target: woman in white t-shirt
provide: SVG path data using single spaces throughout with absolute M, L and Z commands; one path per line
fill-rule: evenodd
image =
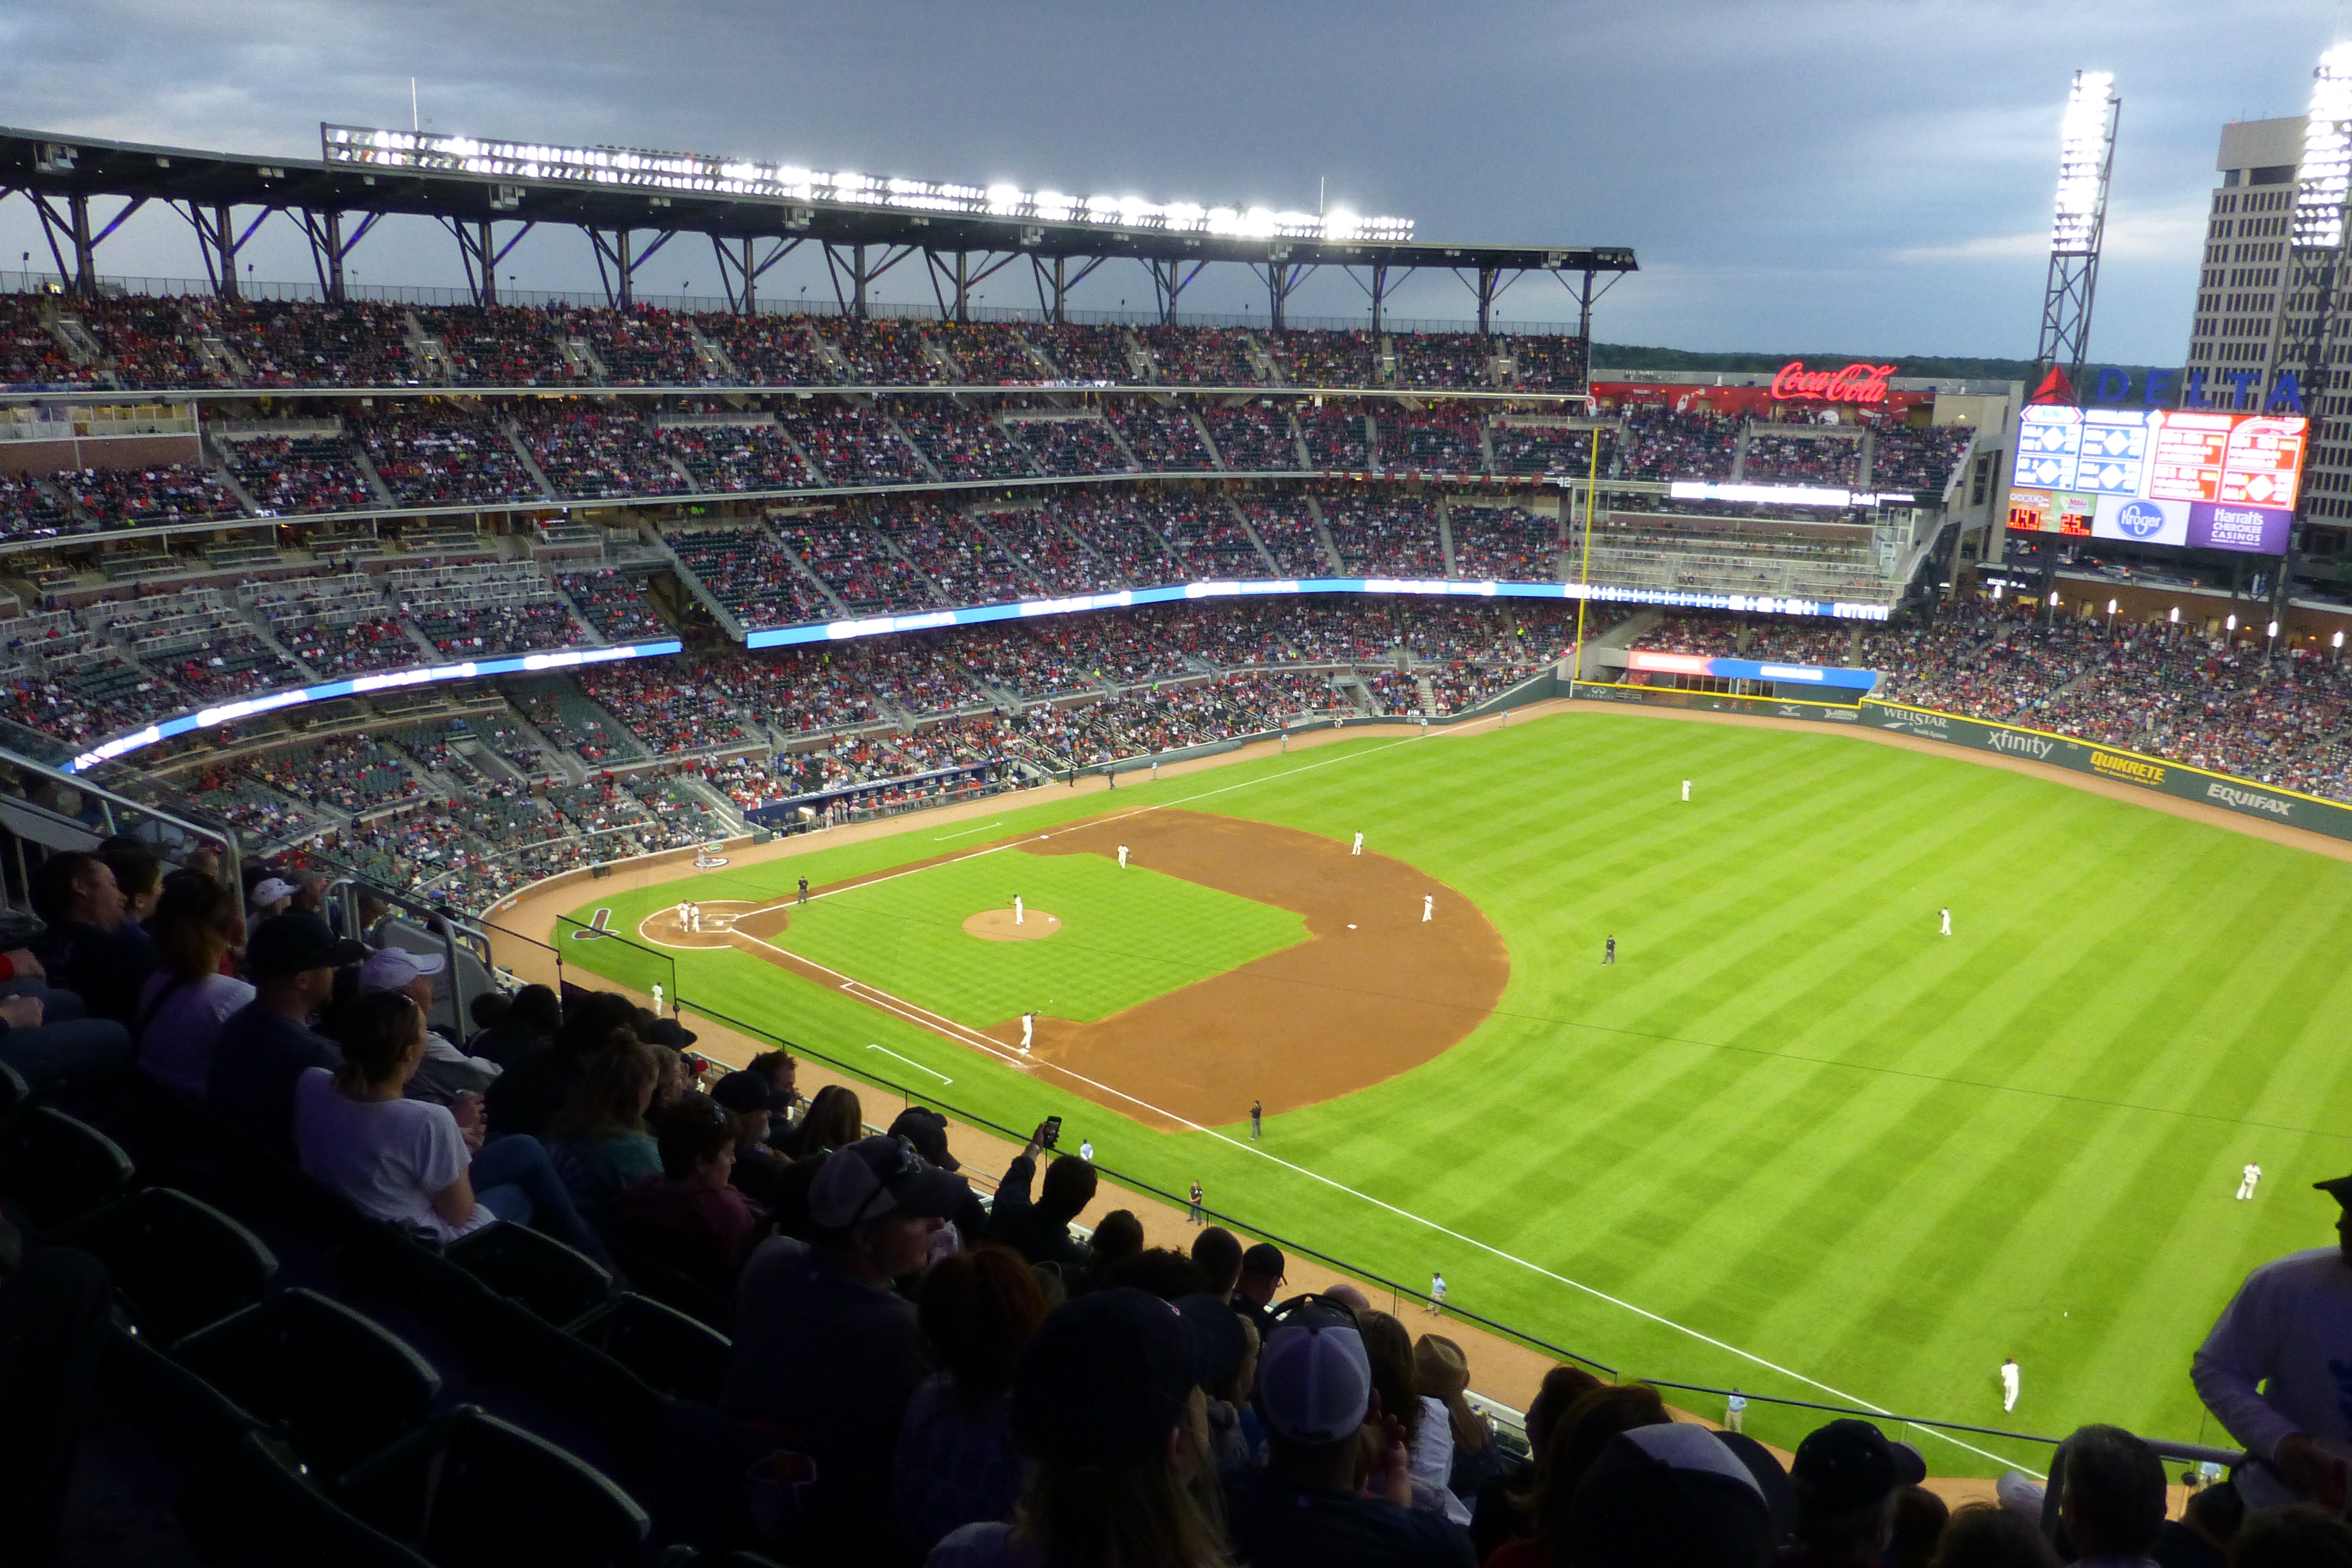
M 254 986 L 220 972 L 222 959 L 236 942 L 237 903 L 230 889 L 213 878 L 193 871 L 177 871 L 168 879 L 149 925 L 164 959 L 142 986 L 133 1022 L 141 1067 L 166 1088 L 198 1100 L 205 1099 L 214 1044 L 225 1020 L 255 999 Z
M 337 1073 L 318 1067 L 306 1070 L 295 1090 L 294 1139 L 302 1170 L 366 1214 L 448 1241 L 493 1223 L 499 1216 L 478 1201 L 468 1173 L 472 1150 L 448 1107 L 403 1096 L 425 1050 L 425 1019 L 414 1000 L 399 991 L 357 996 L 339 1030 L 346 1065 Z

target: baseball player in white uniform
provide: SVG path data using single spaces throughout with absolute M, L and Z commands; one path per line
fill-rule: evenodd
M 1024 921 L 1024 907 L 1023 900 L 1020 895 L 1015 895 L 1013 901 L 1016 926 L 1022 925 Z
M 2003 1391 L 2003 1409 L 2005 1413 L 2013 1411 L 2020 1393 L 2021 1369 L 2013 1358 L 2006 1358 L 2000 1372 Z
M 2251 1199 L 2254 1194 L 2263 1173 L 2259 1163 L 2250 1162 L 2242 1168 L 2241 1184 L 2235 1194 L 2237 1200 L 2242 1201 Z
M 664 986 L 656 981 L 650 988 L 651 1010 L 655 1016 L 659 1017 L 663 1016 L 665 994 Z
M 677 924 L 681 931 L 689 929 L 689 904 L 682 900 L 677 907 L 675 913 Z
M 1681 782 L 1681 798 L 1684 803 L 1687 803 L 1691 800 L 1692 791 L 1692 781 L 1686 779 Z
M 1020 1049 L 1024 1055 L 1030 1055 L 1034 1037 L 1034 1011 L 1027 1011 L 1023 1014 L 1021 1018 L 1022 1035 Z
M 1433 895 L 1424 895 L 1424 905 L 1422 919 L 1424 923 L 1431 921 L 1433 917 Z
M 690 930 L 697 933 L 700 933 L 702 927 L 702 912 L 698 903 L 689 904 Z
M 1940 910 L 1940 922 L 1939 934 L 1948 938 L 1952 934 L 1951 917 L 1948 908 L 1945 908 Z
M 1118 846 L 1117 854 L 1118 866 L 1122 870 L 1127 868 L 1129 850 L 1128 846 L 1122 844 Z
M 1358 856 L 1362 855 L 1365 835 L 1360 831 L 1354 833 L 1351 855 Z

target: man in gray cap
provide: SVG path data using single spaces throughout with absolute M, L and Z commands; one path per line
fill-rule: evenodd
M 2337 1202 L 2337 1246 L 2303 1250 L 2258 1267 L 2247 1277 L 2192 1359 L 2192 1383 L 2209 1410 L 2258 1459 L 2235 1478 L 2249 1509 L 2275 1508 L 2306 1499 L 2338 1512 L 2347 1500 L 2347 1456 L 2352 1456 L 2352 1175 L 2314 1184 Z
M 931 1237 L 969 1191 L 965 1179 L 928 1164 L 903 1138 L 866 1138 L 833 1152 L 814 1176 L 808 1199 L 817 1238 L 811 1244 L 781 1235 L 763 1243 L 745 1264 L 738 1290 L 734 1347 L 719 1401 L 723 1413 L 774 1439 L 782 1458 L 762 1467 L 769 1474 L 809 1473 L 815 1479 L 776 1500 L 794 1544 L 812 1561 L 832 1561 L 830 1553 L 892 1515 L 890 1458 L 905 1406 L 927 1369 L 920 1355 L 916 1307 L 893 1286 L 925 1264 Z
M 1374 1568 L 1473 1568 L 1476 1561 L 1468 1534 L 1438 1513 L 1412 1510 L 1410 1468 L 1401 1427 L 1392 1416 L 1383 1420 L 1363 1340 L 1350 1315 L 1310 1301 L 1284 1318 L 1261 1349 L 1255 1402 L 1266 1431 L 1268 1468 L 1237 1476 L 1228 1488 L 1228 1525 L 1237 1557 L 1256 1568 L 1315 1568 L 1340 1563 Z M 1384 1441 L 1368 1489 L 1354 1486 L 1360 1434 L 1367 1420 L 1382 1423 Z

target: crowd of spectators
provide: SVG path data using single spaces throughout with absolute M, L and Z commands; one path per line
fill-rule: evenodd
M 0 539 L 16 540 L 54 536 L 70 530 L 75 526 L 65 490 L 32 474 L 0 472 Z
M 656 430 L 634 414 L 543 403 L 520 405 L 515 425 L 537 466 L 558 494 L 574 499 L 593 500 L 684 493 L 689 488 Z
M 611 568 L 560 574 L 554 584 L 596 630 L 613 644 L 628 644 L 673 637 L 673 629 L 651 606 L 646 598 L 644 581 Z
M 791 559 L 765 530 L 756 525 L 709 529 L 671 534 L 668 540 L 678 560 L 723 607 L 753 628 L 818 621 L 831 617 L 835 612 L 816 585 L 795 569 Z
M 457 384 L 488 387 L 562 387 L 582 380 L 579 370 L 557 343 L 554 319 L 548 310 L 525 306 L 459 307 L 419 313 L 425 334 L 439 342 L 449 381 Z
M 1394 361 L 1394 384 L 1412 389 L 1479 389 L 1493 385 L 1493 362 L 1501 345 L 1496 341 L 1473 333 L 1431 332 L 1402 332 L 1390 335 Z
M 1362 412 L 1340 404 L 1318 408 L 1301 408 L 1295 411 L 1295 419 L 1307 448 L 1309 468 L 1318 470 L 1351 473 L 1368 472 L 1372 468 L 1371 447 L 1367 418 Z
M 755 423 L 663 423 L 657 434 L 662 444 L 688 471 L 697 490 L 724 493 L 814 487 L 822 482 L 798 450 L 771 419 Z
M 193 319 L 243 362 L 249 384 L 261 387 L 320 386 L 383 387 L 416 384 L 417 379 L 400 307 L 364 301 L 319 303 L 213 298 L 187 301 Z
M 1601 445 L 1599 465 L 1601 474 L 1610 473 L 1616 448 L 1615 428 L 1607 426 L 1599 431 L 1572 429 L 1556 425 L 1535 425 L 1506 418 L 1489 426 L 1495 471 L 1500 475 L 1591 476 L 1593 465 L 1592 442 L 1597 433 Z
M 961 605 L 1037 597 L 1037 587 L 1022 567 L 987 531 L 974 528 L 965 516 L 935 501 L 911 499 L 878 504 L 868 516 L 868 524 L 936 584 L 950 604 Z
M 1553 582 L 1560 578 L 1559 531 L 1557 518 L 1512 508 L 1454 503 L 1448 509 L 1447 521 L 1453 545 L 1455 574 L 1463 579 L 1521 582 Z
M 1040 324 L 1024 330 L 1024 334 L 1051 363 L 1060 381 L 1084 384 L 1132 383 L 1137 380 L 1126 345 L 1125 330 L 1116 325 Z
M 923 324 L 915 321 L 826 316 L 814 319 L 814 331 L 846 360 L 856 381 L 872 385 L 917 385 L 950 380 L 946 366 L 927 350 Z
M 974 513 L 974 524 L 997 542 L 999 548 L 1014 558 L 1050 596 L 1117 590 L 1122 584 L 1091 551 L 1055 516 L 1037 507 L 1023 506 Z
M 382 505 L 359 466 L 355 449 L 339 435 L 301 435 L 245 437 L 223 442 L 230 473 L 266 516 L 289 516 L 377 509 Z
M 945 479 L 959 480 L 1034 477 L 1038 471 L 1023 445 L 988 411 L 947 399 L 906 397 L 890 401 L 889 413 Z
M 1861 439 L 1852 436 L 1801 437 L 1759 431 L 1750 434 L 1742 473 L 1744 483 L 1802 485 L 1852 489 L 1860 478 Z
M 1136 334 L 1152 358 L 1156 373 L 1153 379 L 1161 384 L 1211 386 L 1250 386 L 1262 381 L 1252 358 L 1248 331 L 1237 328 L 1159 326 L 1141 329 Z
M 487 416 L 462 414 L 452 408 L 394 407 L 352 423 L 379 476 L 402 506 L 444 506 L 543 500 L 544 494 L 497 425 Z
M 1284 382 L 1294 385 L 1346 387 L 1380 384 L 1380 339 L 1367 330 L 1288 330 L 1269 335 L 1270 354 Z
M 553 320 L 559 335 L 584 340 L 614 385 L 688 385 L 722 379 L 713 374 L 700 358 L 691 315 L 640 306 L 626 311 L 591 309 L 564 310 Z
M 1294 578 L 1327 577 L 1339 574 L 1304 497 L 1297 494 L 1269 498 L 1249 497 L 1240 504 L 1280 576 Z
M 210 521 L 240 515 L 243 509 L 213 470 L 194 464 L 171 464 L 135 469 L 82 469 L 59 472 L 49 479 L 84 516 L 102 527 L 150 526 Z
M 881 408 L 833 399 L 791 404 L 778 416 L 784 429 L 817 466 L 825 484 L 843 487 L 921 482 L 930 477 L 922 458 Z
M 1137 471 L 1137 462 L 1119 443 L 1108 420 L 1098 414 L 1021 416 L 1031 411 L 1006 409 L 1002 416 L 1044 474 L 1056 478 Z
M 79 363 L 49 326 L 45 314 L 54 307 L 46 296 L 21 293 L 0 293 L 0 385 L 15 388 L 60 388 L 90 384 L 95 379 L 95 367 Z
M 1913 493 L 1926 500 L 1940 499 L 1955 470 L 1969 450 L 1977 427 L 1965 425 L 1917 427 L 1888 422 L 1874 427 L 1871 483 L 1873 490 Z
M 1034 384 L 1048 379 L 1046 371 L 1032 353 L 1018 329 L 1006 325 L 972 323 L 946 321 L 929 324 L 932 342 L 951 358 L 959 373 L 955 379 L 963 385 L 1013 385 Z
M 1623 414 L 1618 477 L 1649 480 L 1695 479 L 1724 481 L 1730 479 L 1736 444 L 1742 425 L 1738 419 L 1700 411 L 1678 411 L 1662 404 L 1640 404 L 1630 406 Z
M 939 608 L 939 602 L 918 571 L 849 511 L 837 511 L 780 516 L 773 526 L 785 545 L 855 614 Z
M 1411 411 L 1383 410 L 1373 417 L 1378 437 L 1378 462 L 1383 472 L 1482 473 L 1486 469 L 1482 419 L 1475 412 L 1442 405 Z
M 1280 402 L 1262 401 L 1239 404 L 1204 403 L 1199 410 L 1226 470 L 1244 472 L 1296 471 L 1300 466 L 1297 439 L 1286 407 Z
M 1143 398 L 1108 405 L 1108 417 L 1146 471 L 1179 472 L 1213 469 L 1216 465 L 1188 407 Z
M 1381 499 L 1335 494 L 1322 499 L 1323 520 L 1347 575 L 1436 579 L 1447 574 L 1434 502 L 1405 494 Z
M 711 681 L 709 668 L 676 659 L 622 661 L 581 668 L 578 678 L 583 691 L 626 725 L 656 756 L 745 744 L 751 740 L 733 707 Z
M 1266 563 L 1253 540 L 1249 529 L 1222 495 L 1213 491 L 1162 489 L 1137 493 L 1130 503 L 1168 542 L 1189 578 L 1204 582 L 1267 576 Z

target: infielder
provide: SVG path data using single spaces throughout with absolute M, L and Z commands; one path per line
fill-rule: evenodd
M 1117 858 L 1118 868 L 1123 870 L 1127 868 L 1129 857 L 1129 847 L 1122 844 L 1118 846 Z
M 1947 908 L 1940 910 L 1940 922 L 1939 934 L 1948 938 L 1952 933 L 1950 910 Z
M 1681 798 L 1684 803 L 1687 803 L 1691 800 L 1692 793 L 1692 781 L 1685 779 L 1681 782 Z
M 1030 1055 L 1034 1035 L 1034 1011 L 1023 1013 L 1021 1019 L 1022 1032 L 1020 1049 L 1024 1055 Z
M 1016 926 L 1022 925 L 1024 921 L 1024 907 L 1023 900 L 1020 895 L 1015 895 L 1013 901 Z
M 1359 831 L 1354 834 L 1351 854 L 1359 857 L 1362 854 L 1365 836 L 1362 832 Z
M 678 928 L 682 931 L 688 930 L 689 905 L 682 900 L 677 907 L 675 913 Z
M 690 920 L 690 928 L 692 931 L 698 934 L 702 930 L 702 912 L 698 902 L 689 905 Z
M 1431 921 L 1433 917 L 1433 895 L 1425 895 L 1422 921 L 1425 923 Z
M 2020 1394 L 2021 1370 L 2013 1357 L 2005 1359 L 2000 1370 L 2000 1379 L 2003 1390 L 2003 1411 L 2012 1412 Z
M 2236 1198 L 2241 1201 L 2249 1200 L 2253 1196 L 2263 1173 L 2259 1163 L 2249 1163 L 2242 1169 L 2242 1181 L 2235 1194 Z

